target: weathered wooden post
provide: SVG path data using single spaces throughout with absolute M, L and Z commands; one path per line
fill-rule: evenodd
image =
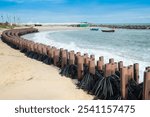
M 103 70 L 104 66 L 104 57 L 102 56 L 100 56 L 98 62 L 97 60 L 97 64 L 98 70 L 103 71 L 104 69 Z
M 91 59 L 89 62 L 89 72 L 94 75 L 95 73 L 95 60 Z
M 114 58 L 110 58 L 109 61 L 109 63 L 114 63 Z
M 130 79 L 134 79 L 134 78 L 133 65 L 129 65 L 131 66 L 128 66 L 128 78 Z
M 103 69 L 104 62 L 100 60 L 98 60 L 97 63 L 98 70 L 102 71 Z
M 121 62 L 118 62 L 118 66 L 119 72 L 123 66 L 123 61 L 119 61 Z
M 77 66 L 78 62 L 78 56 L 81 56 L 81 52 L 77 52 L 75 55 L 75 63 Z
M 51 49 L 53 49 L 49 46 L 48 45 L 47 51 L 48 57 L 51 58 Z
M 89 66 L 89 64 L 90 58 L 88 57 L 84 59 L 86 60 L 84 62 L 86 63 L 83 63 L 87 66 Z
M 84 57 L 84 64 L 87 65 L 88 58 L 89 58 L 87 53 L 85 53 L 83 57 Z
M 118 71 L 118 63 L 116 62 L 114 62 L 115 71 Z
M 42 48 L 42 53 L 43 55 L 47 55 L 47 49 L 46 45 L 43 45 Z
M 95 55 L 90 55 L 90 58 L 94 60 L 95 60 Z
M 62 53 L 62 62 L 61 67 L 63 68 L 67 63 L 67 50 L 63 50 Z
M 139 65 L 140 64 L 136 63 L 134 65 L 134 79 L 138 84 L 139 82 Z
M 42 49 L 40 44 L 38 44 L 38 54 L 41 54 Z
M 122 67 L 121 69 L 120 67 L 120 72 L 121 72 L 120 76 L 121 80 L 121 95 L 122 99 L 126 100 L 128 97 L 128 86 L 127 88 L 128 84 L 128 69 L 126 67 Z
M 101 56 L 100 55 L 99 60 L 104 62 L 104 58 L 105 57 Z
M 77 62 L 78 67 L 77 72 L 78 70 L 78 80 L 81 81 L 82 79 L 83 67 L 84 60 L 83 56 L 78 56 L 78 64 Z
M 75 60 L 75 56 L 74 51 L 70 51 L 72 52 L 69 52 L 69 64 L 72 65 L 74 64 Z
M 116 69 L 114 68 L 116 67 L 114 62 L 113 64 L 112 62 L 111 67 L 111 73 L 112 75 L 115 74 Z
M 56 49 L 57 48 L 53 47 L 51 49 L 50 55 L 53 60 L 54 58 L 54 52 Z
M 144 72 L 144 82 L 143 95 L 143 99 L 146 100 L 150 100 L 150 71 L 148 70 Z
M 105 74 L 105 78 L 108 78 L 106 77 L 111 76 L 111 65 L 112 64 L 108 63 L 106 64 L 105 65 L 105 72 L 104 70 Z
M 150 66 L 149 66 L 144 69 L 146 70 L 150 70 Z
M 59 49 L 55 49 L 57 50 L 54 50 L 54 65 L 57 66 L 57 62 L 59 61 Z

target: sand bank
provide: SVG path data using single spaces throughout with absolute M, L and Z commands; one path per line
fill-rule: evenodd
M 93 97 L 82 90 L 78 89 L 77 88 L 72 80 L 68 78 L 60 76 L 58 68 L 57 68 L 53 66 L 47 65 L 41 62 L 32 59 L 27 57 L 22 53 L 21 53 L 17 50 L 15 50 L 10 47 L 1 41 L 0 42 L 0 92 L 0 99 L 46 99 L 55 100 L 60 99 L 65 100 L 70 99 L 74 100 L 87 99 L 93 99 Z

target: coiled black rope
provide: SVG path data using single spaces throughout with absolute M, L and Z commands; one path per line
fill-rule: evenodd
M 69 77 L 73 79 L 77 79 L 77 65 L 73 64 L 70 65 L 68 59 L 67 61 L 67 65 L 63 65 L 65 66 L 61 69 L 60 74 L 63 76 Z M 61 57 L 59 61 L 60 62 L 62 61 Z M 58 64 L 58 65 L 61 64 L 61 63 Z
M 142 99 L 143 87 L 143 83 L 137 84 L 137 82 L 135 80 L 131 79 L 130 81 L 129 79 L 128 88 L 128 100 L 141 100 Z

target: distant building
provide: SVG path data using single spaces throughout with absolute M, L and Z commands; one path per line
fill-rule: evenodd
M 72 25 L 70 26 L 77 27 L 89 27 L 91 25 L 89 23 L 85 22 L 80 22 L 82 23 Z

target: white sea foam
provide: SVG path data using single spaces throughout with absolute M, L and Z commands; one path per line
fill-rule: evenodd
M 105 48 L 101 49 L 98 47 L 93 45 L 91 49 L 91 47 L 87 45 L 86 47 L 86 45 L 82 46 L 80 44 L 73 40 L 68 41 L 68 42 L 63 41 L 59 42 L 61 41 L 56 41 L 54 37 L 51 34 L 58 32 L 60 31 L 46 31 L 48 32 L 43 32 L 37 33 L 33 35 L 30 36 L 30 39 L 28 36 L 28 39 L 34 40 L 33 41 L 49 45 L 54 46 L 58 48 L 64 48 L 70 50 L 68 51 L 73 50 L 76 52 L 80 51 L 83 55 L 83 53 L 94 54 L 97 61 L 99 57 L 100 56 L 104 56 L 105 60 L 105 63 L 108 63 L 109 58 L 114 58 L 116 62 L 121 61 L 123 61 L 125 66 L 130 65 L 134 63 L 139 63 L 140 65 L 140 82 L 143 81 L 143 73 L 148 64 L 150 64 L 150 62 L 146 62 L 141 60 L 136 60 L 134 57 L 130 56 L 131 57 L 124 55 L 125 54 L 119 52 L 119 51 L 109 51 L 106 49 L 107 50 L 103 49 Z M 63 37 L 58 37 L 61 38 Z M 109 49 L 111 50 L 111 48 Z M 91 44 L 92 46 L 92 43 Z

